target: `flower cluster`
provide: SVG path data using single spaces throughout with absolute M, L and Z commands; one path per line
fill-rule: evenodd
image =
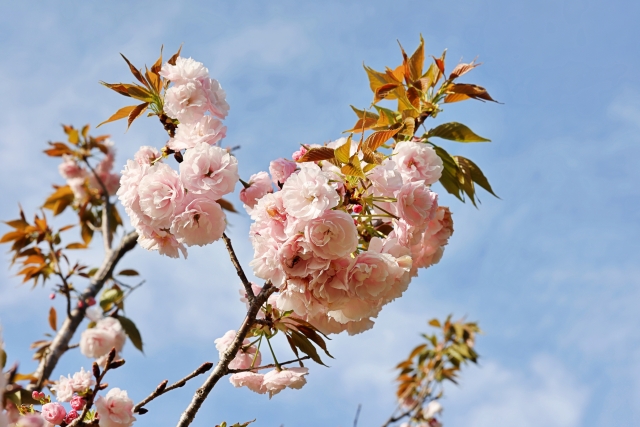
M 158 250 L 161 254 L 177 258 L 180 252 L 186 257 L 186 246 L 209 244 L 221 238 L 226 226 L 226 218 L 218 201 L 226 194 L 231 193 L 239 179 L 236 159 L 228 151 L 216 145 L 225 135 L 226 129 L 218 119 L 225 117 L 229 109 L 224 92 L 217 81 L 209 77 L 207 69 L 199 62 L 178 57 L 175 65 L 165 64 L 159 74 L 172 81 L 174 85 L 167 90 L 164 104 L 165 112 L 179 121 L 175 134 L 162 153 L 149 146 L 141 147 L 133 160 L 128 160 L 122 174 L 118 195 L 139 235 L 139 245 L 149 250 Z M 162 161 L 168 152 L 179 152 L 186 150 L 179 167 L 179 173 Z
M 105 139 L 101 144 L 105 151 L 105 156 L 96 166 L 92 171 L 79 161 L 77 157 L 66 154 L 62 156 L 63 161 L 58 167 L 60 175 L 67 180 L 67 184 L 73 192 L 75 199 L 81 204 L 88 199 L 90 193 L 102 194 L 103 190 L 103 184 L 109 196 L 116 194 L 119 186 L 120 175 L 112 172 L 115 158 L 115 150 L 113 140 Z
M 308 373 L 308 368 L 276 368 L 264 374 L 258 373 L 254 368 L 260 367 L 261 355 L 258 349 L 250 343 L 249 339 L 245 339 L 239 351 L 236 356 L 229 365 L 229 369 L 243 370 L 247 370 L 244 372 L 235 373 L 230 376 L 230 382 L 236 387 L 246 386 L 253 391 L 262 394 L 268 393 L 270 398 L 286 388 L 299 389 L 307 383 L 305 377 Z M 224 353 L 234 340 L 236 335 L 236 331 L 230 330 L 222 337 L 215 340 L 216 347 L 220 353 L 220 358 L 223 358 Z
M 375 318 L 383 306 L 403 293 L 417 270 L 437 263 L 453 230 L 450 212 L 447 208 L 438 206 L 437 196 L 429 187 L 440 178 L 443 168 L 442 161 L 431 147 L 419 142 L 401 141 L 396 144 L 392 153 L 369 171 L 364 179 L 352 180 L 330 161 L 304 161 L 306 152 L 319 147 L 307 147 L 293 154 L 295 161 L 280 159 L 273 161 L 269 168 L 273 182 L 279 191 L 266 184 L 266 171 L 254 175 L 250 181 L 243 201 L 254 222 L 250 232 L 255 255 L 251 265 L 256 276 L 269 281 L 280 289 L 276 304 L 280 310 L 290 310 L 326 333 L 337 333 L 345 330 L 352 334 L 371 328 Z M 358 143 L 343 138 L 326 145 L 333 149 L 349 144 L 350 156 L 358 153 Z

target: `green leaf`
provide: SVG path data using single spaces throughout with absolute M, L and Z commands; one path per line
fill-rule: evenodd
M 105 311 L 109 310 L 114 304 L 117 304 L 123 300 L 124 294 L 122 290 L 116 284 L 109 289 L 103 291 L 101 295 L 100 302 L 99 302 L 102 309 Z
M 119 315 L 118 314 L 117 318 L 120 322 L 125 332 L 128 336 L 135 347 L 144 354 L 143 348 L 143 344 L 141 336 L 139 331 L 133 321 L 123 316 Z
M 426 134 L 426 138 L 435 137 L 461 142 L 490 142 L 490 140 L 479 136 L 466 126 L 457 122 L 450 122 L 438 126 L 432 129 Z
M 6 352 L 5 350 L 0 348 L 0 372 L 6 366 L 7 356 Z
M 443 171 L 439 181 L 446 191 L 464 202 L 458 180 L 459 167 L 453 158 L 449 154 L 448 152 L 440 147 L 434 146 L 435 153 L 443 160 Z
M 290 330 L 289 332 L 294 343 L 301 351 L 309 356 L 313 360 L 317 363 L 326 366 L 322 361 L 319 356 L 316 349 L 307 337 L 296 331 Z
M 121 271 L 116 275 L 129 276 L 139 276 L 139 274 L 136 270 L 130 269 L 126 269 Z

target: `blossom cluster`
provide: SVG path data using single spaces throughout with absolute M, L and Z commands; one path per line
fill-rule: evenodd
M 453 230 L 449 208 L 438 206 L 437 194 L 430 187 L 440 178 L 443 167 L 441 159 L 432 148 L 420 142 L 403 141 L 397 143 L 391 154 L 367 173 L 366 178 L 353 182 L 330 161 L 297 162 L 285 159 L 274 160 L 270 165 L 271 180 L 278 190 L 274 192 L 266 171 L 252 176 L 241 197 L 254 222 L 251 226 L 250 235 L 254 249 L 254 258 L 251 263 L 255 276 L 269 281 L 280 290 L 275 304 L 281 310 L 293 312 L 326 333 L 337 333 L 347 330 L 351 335 L 370 328 L 382 307 L 403 293 L 418 270 L 438 262 Z M 326 145 L 335 149 L 347 143 L 345 137 Z M 306 147 L 292 155 L 293 159 L 304 159 Z M 352 141 L 351 156 L 357 152 L 357 143 Z
M 226 117 L 229 107 L 225 99 L 226 95 L 216 80 L 209 77 L 208 71 L 200 62 L 179 57 L 174 66 L 166 62 L 159 73 L 174 84 L 165 92 L 164 111 L 179 122 L 174 137 L 170 139 L 162 153 L 152 147 L 143 145 L 135 155 L 134 160 L 128 160 L 122 174 L 118 195 L 139 235 L 138 243 L 147 250 L 158 250 L 161 254 L 177 258 L 180 252 L 187 257 L 186 246 L 209 244 L 221 238 L 226 226 L 226 218 L 218 201 L 225 195 L 232 192 L 239 179 L 236 159 L 229 151 L 216 145 L 225 136 L 226 128 L 219 119 Z M 178 172 L 162 161 L 168 149 L 170 153 L 186 150 Z
M 67 184 L 73 192 L 75 199 L 81 204 L 88 199 L 90 192 L 103 193 L 103 184 L 109 196 L 115 195 L 119 187 L 120 175 L 112 172 L 115 159 L 115 148 L 112 140 L 107 139 L 101 143 L 106 152 L 104 157 L 96 166 L 93 171 L 90 170 L 75 157 L 67 154 L 62 156 L 63 161 L 58 168 L 60 175 L 67 180 Z
M 259 373 L 254 368 L 260 367 L 261 355 L 258 349 L 253 345 L 251 345 L 249 340 L 245 339 L 240 349 L 233 360 L 229 363 L 229 369 L 240 370 L 245 370 L 247 371 L 235 373 L 230 376 L 230 383 L 236 387 L 240 387 L 245 386 L 255 392 L 262 394 L 268 393 L 270 398 L 286 388 L 299 389 L 303 387 L 306 383 L 305 377 L 308 373 L 308 368 L 301 367 L 297 368 L 276 368 L 264 374 Z M 215 340 L 216 347 L 220 354 L 220 358 L 223 358 L 224 353 L 234 340 L 236 335 L 236 331 L 230 330 L 222 337 Z

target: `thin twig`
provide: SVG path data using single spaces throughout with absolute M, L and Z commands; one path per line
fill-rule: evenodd
M 226 247 L 231 259 L 232 264 L 233 264 L 242 283 L 245 289 L 249 303 L 251 304 L 255 298 L 250 281 L 247 278 L 238 259 L 232 246 L 231 241 L 227 235 L 224 232 L 222 236 Z
M 198 411 L 211 391 L 219 380 L 221 378 L 229 372 L 229 364 L 235 357 L 252 326 L 254 325 L 255 319 L 262 305 L 266 302 L 268 298 L 276 289 L 270 282 L 266 282 L 259 294 L 255 297 L 250 305 L 248 312 L 232 343 L 222 354 L 220 360 L 205 382 L 195 393 L 190 403 L 186 409 L 182 414 L 176 427 L 188 427 L 193 421 Z
M 353 427 L 357 427 L 359 417 L 361 410 L 362 405 L 360 404 L 358 404 L 358 405 L 354 421 Z
M 304 357 L 291 360 L 284 362 L 280 362 L 278 365 L 274 364 L 270 364 L 252 368 L 240 369 L 228 369 L 227 372 L 231 374 L 245 372 L 261 370 L 265 369 L 269 369 L 294 363 L 310 359 L 310 356 L 304 356 Z
M 88 168 L 90 169 L 101 188 L 103 193 L 102 198 L 104 202 L 104 207 L 102 213 L 102 231 L 105 250 L 106 254 L 110 252 L 112 248 L 112 237 L 110 223 L 109 213 L 111 209 L 111 203 L 109 198 L 109 194 L 105 185 L 89 162 L 87 158 L 83 159 Z
M 144 406 L 156 398 L 174 389 L 184 386 L 189 380 L 210 370 L 213 366 L 213 362 L 205 362 L 197 369 L 191 373 L 180 380 L 169 386 L 167 386 L 168 380 L 165 380 L 159 384 L 157 388 L 148 396 L 134 407 L 134 412 L 143 414 L 140 411 Z

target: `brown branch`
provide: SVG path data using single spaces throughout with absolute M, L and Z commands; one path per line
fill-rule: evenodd
M 270 364 L 252 368 L 242 369 L 229 369 L 226 371 L 230 374 L 245 372 L 254 371 L 273 368 L 299 362 L 306 360 L 311 359 L 310 356 L 304 356 L 304 357 L 291 360 L 284 362 L 280 362 L 278 366 L 275 364 Z
M 88 304 L 84 303 L 75 308 L 71 313 L 71 316 L 67 317 L 52 341 L 46 356 L 40 360 L 40 364 L 34 373 L 34 375 L 38 380 L 36 384 L 31 387 L 32 390 L 41 390 L 46 380 L 50 377 L 60 358 L 69 347 L 70 341 L 84 318 Z M 101 266 L 92 278 L 90 285 L 86 288 L 80 297 L 80 301 L 85 302 L 91 298 L 95 298 L 102 288 L 104 284 L 111 275 L 116 265 L 123 256 L 129 251 L 135 247 L 138 236 L 137 232 L 131 232 L 123 236 L 118 247 L 108 253 Z
M 213 362 L 205 362 L 197 369 L 190 374 L 180 380 L 169 386 L 167 386 L 168 380 L 165 380 L 159 384 L 157 388 L 148 396 L 134 407 L 134 413 L 138 413 L 142 414 L 146 413 L 146 408 L 143 413 L 142 410 L 144 406 L 156 398 L 174 389 L 184 386 L 189 380 L 210 370 L 213 366 Z
M 253 300 L 250 304 L 248 312 L 231 345 L 223 352 L 220 360 L 213 371 L 202 386 L 196 391 L 189 405 L 182 414 L 176 427 L 187 427 L 192 423 L 198 411 L 211 391 L 219 380 L 221 378 L 229 372 L 229 364 L 235 357 L 248 333 L 253 325 L 256 317 L 262 305 L 266 302 L 268 298 L 276 289 L 270 282 L 266 282 L 261 291 Z
M 254 300 L 255 296 L 252 289 L 251 282 L 247 278 L 238 259 L 232 246 L 230 239 L 224 232 L 222 236 L 226 247 L 229 253 L 231 260 L 242 283 L 245 289 L 249 303 L 251 304 Z

